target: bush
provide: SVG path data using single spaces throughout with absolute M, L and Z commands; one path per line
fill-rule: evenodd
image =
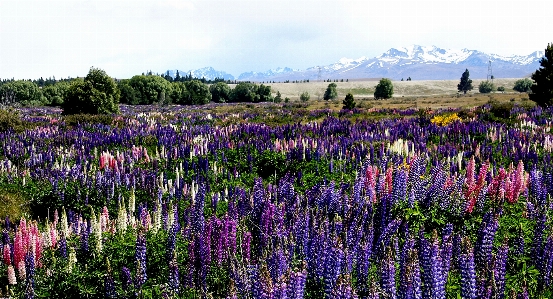
M 497 91 L 500 92 L 504 92 L 505 90 L 506 89 L 502 86 L 498 86 L 500 87 L 497 87 Z
M 118 106 L 120 95 L 119 91 L 114 80 L 107 75 L 105 71 L 95 68 L 91 68 L 87 76 L 83 79 L 77 79 L 72 82 L 67 91 L 67 96 L 62 105 L 64 115 L 79 114 L 83 113 L 90 114 L 107 114 L 118 113 Z
M 309 93 L 307 91 L 303 92 L 300 96 L 300 100 L 303 102 L 305 102 L 309 101 L 310 97 Z
M 392 97 L 394 92 L 393 90 L 393 86 L 392 81 L 386 78 L 382 78 L 379 82 L 377 86 L 375 87 L 374 98 L 378 100 L 379 99 L 388 99 Z
M 514 85 L 513 90 L 520 92 L 530 92 L 533 84 L 533 81 L 528 78 L 524 78 L 524 79 L 517 80 Z
M 332 100 L 336 98 L 337 96 L 337 92 L 336 87 L 338 86 L 334 83 L 330 83 L 327 88 L 324 94 L 324 100 Z
M 343 101 L 343 108 L 341 109 L 351 110 L 355 108 L 356 103 L 355 103 L 353 95 L 350 93 L 348 93 Z
M 495 88 L 492 82 L 490 81 L 482 81 L 479 85 L 479 92 L 482 93 L 491 93 Z

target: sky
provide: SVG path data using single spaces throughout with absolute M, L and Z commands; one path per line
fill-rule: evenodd
M 527 55 L 535 51 L 543 51 L 553 40 L 550 14 L 553 9 L 553 1 L 467 0 L 463 1 L 441 0 L 332 1 L 320 0 L 114 0 L 0 0 L 0 78 L 31 79 L 52 77 L 61 78 L 85 76 L 91 67 L 101 68 L 114 78 L 127 78 L 151 70 L 154 74 L 176 69 L 186 71 L 209 66 L 236 76 L 246 71 L 265 71 L 279 67 L 302 69 L 315 66 L 332 64 L 342 58 L 376 57 L 391 48 L 406 47 L 410 45 L 435 46 L 446 49 L 471 49 L 499 55 Z

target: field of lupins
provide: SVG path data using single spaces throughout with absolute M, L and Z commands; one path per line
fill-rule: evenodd
M 552 110 L 513 108 L 507 121 L 489 122 L 489 105 L 468 111 L 439 111 L 429 112 L 381 110 L 338 114 L 328 110 L 310 111 L 263 103 L 261 110 L 236 113 L 209 113 L 205 107 L 122 107 L 122 115 L 109 117 L 109 121 L 69 123 L 56 109 L 20 110 L 20 117 L 27 125 L 26 130 L 0 132 L 0 190 L 29 200 L 31 215 L 2 220 L 0 271 L 1 296 L 20 298 L 258 298 L 548 298 L 552 297 L 553 240 L 552 227 L 553 161 Z

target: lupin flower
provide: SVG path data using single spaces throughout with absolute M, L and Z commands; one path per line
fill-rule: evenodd
M 115 283 L 112 276 L 108 273 L 104 280 L 105 298 L 117 298 L 117 294 L 115 288 Z
M 11 251 L 9 243 L 6 243 L 3 247 L 3 261 L 5 265 L 11 265 Z
M 494 290 L 496 295 L 494 298 L 501 299 L 505 298 L 505 283 L 506 267 L 508 255 L 509 247 L 507 242 L 504 242 L 502 246 L 499 248 L 497 253 L 495 257 L 493 271 L 495 286 Z
M 137 236 L 136 246 L 135 257 L 137 271 L 136 278 L 136 288 L 139 289 L 145 283 L 147 279 L 146 266 L 146 238 L 144 232 L 140 229 Z
M 391 250 L 387 250 L 387 251 L 381 261 L 380 269 L 381 285 L 383 291 L 387 294 L 388 298 L 393 299 L 397 298 L 397 295 L 395 277 L 396 273 L 394 257 L 391 253 Z
M 13 285 L 17 284 L 17 281 L 15 271 L 12 265 L 8 265 L 7 270 L 8 283 L 11 285 Z
M 459 260 L 459 266 L 461 274 L 461 297 L 464 299 L 477 299 L 476 276 L 473 252 L 468 240 L 465 246 L 465 252 L 461 253 Z
M 128 292 L 130 287 L 132 287 L 133 286 L 131 273 L 129 269 L 127 267 L 123 266 L 122 268 L 121 275 L 122 288 L 124 292 Z
M 179 271 L 177 262 L 176 258 L 176 254 L 173 254 L 173 258 L 170 260 L 169 265 L 169 277 L 168 281 L 169 287 L 171 291 L 178 294 L 180 285 L 179 278 Z

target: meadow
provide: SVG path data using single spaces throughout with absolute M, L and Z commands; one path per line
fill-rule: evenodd
M 552 297 L 553 237 L 551 233 L 553 180 L 551 153 L 553 149 L 552 110 L 533 106 L 525 94 L 505 93 L 459 95 L 428 91 L 403 93 L 402 88 L 418 88 L 419 81 L 397 86 L 397 96 L 389 100 L 361 99 L 369 87 L 338 83 L 339 94 L 355 88 L 358 107 L 351 111 L 341 110 L 341 102 L 310 101 L 306 103 L 212 104 L 201 106 L 121 106 L 121 114 L 108 116 L 63 116 L 58 108 L 24 108 L 0 113 L 0 191 L 2 227 L 0 270 L 1 296 L 20 298 L 452 298 L 548 298 Z

